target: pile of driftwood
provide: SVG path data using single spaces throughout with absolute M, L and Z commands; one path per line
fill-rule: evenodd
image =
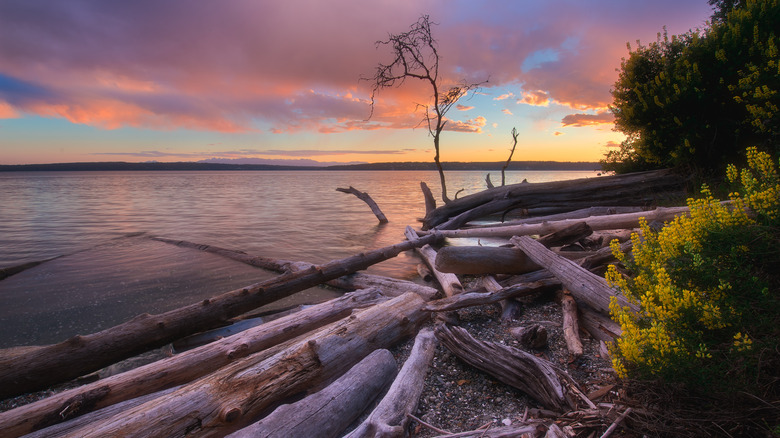
M 665 197 L 680 197 L 686 182 L 675 174 L 664 171 L 561 182 L 496 187 L 434 209 L 430 198 L 422 229 L 407 228 L 406 241 L 321 265 L 254 257 L 239 251 L 160 238 L 167 243 L 198 248 L 278 272 L 278 277 L 161 314 L 145 314 L 97 333 L 72 338 L 58 344 L 3 350 L 0 359 L 0 398 L 12 397 L 89 375 L 126 358 L 195 336 L 207 343 L 135 369 L 90 382 L 0 414 L 0 435 L 104 437 L 109 436 L 276 436 L 283 437 L 348 436 L 405 436 L 415 413 L 427 370 L 439 343 L 467 363 L 524 392 L 540 404 L 539 414 L 508 426 L 448 436 L 568 436 L 575 432 L 572 425 L 599 424 L 605 437 L 632 411 L 594 404 L 566 372 L 545 359 L 516 348 L 480 340 L 451 322 L 448 313 L 463 307 L 499 302 L 509 315 L 517 297 L 560 288 L 566 342 L 572 356 L 582 355 L 581 330 L 605 342 L 620 334 L 620 328 L 608 318 L 608 305 L 613 293 L 599 274 L 612 259 L 607 243 L 615 235 L 630 245 L 625 230 L 636 228 L 640 217 L 665 222 L 685 209 L 649 208 Z M 350 291 L 340 297 L 257 325 L 247 322 L 246 313 L 298 291 L 323 284 Z M 435 278 L 438 288 L 358 272 L 407 250 L 416 250 L 427 266 L 420 271 Z M 447 237 L 505 237 L 506 246 L 445 246 Z M 526 218 L 490 227 L 469 226 L 470 221 L 519 210 Z M 389 349 L 414 335 L 412 354 L 403 364 L 397 364 Z M 517 330 L 524 345 L 533 345 L 540 333 L 531 325 Z M 481 290 L 463 290 L 462 275 L 482 276 Z

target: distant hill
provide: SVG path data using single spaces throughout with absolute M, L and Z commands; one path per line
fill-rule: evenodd
M 10 165 L 0 165 L 0 171 L 202 171 L 219 170 L 223 171 L 294 170 L 322 171 L 335 170 L 361 170 L 365 171 L 396 170 L 436 170 L 435 164 L 431 162 L 402 162 L 351 164 L 337 165 L 323 167 L 315 166 L 291 166 L 260 164 L 235 164 L 192 162 L 149 162 L 139 163 L 117 162 L 84 162 L 82 163 L 65 163 Z M 562 170 L 595 171 L 600 170 L 600 164 L 596 162 L 519 161 L 510 163 L 508 170 Z M 443 162 L 442 166 L 444 170 L 465 170 L 500 171 L 504 164 L 503 162 Z

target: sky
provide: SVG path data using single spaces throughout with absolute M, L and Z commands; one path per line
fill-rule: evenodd
M 520 131 L 513 160 L 597 161 L 625 138 L 614 128 L 608 107 L 622 58 L 628 55 L 627 43 L 651 43 L 665 27 L 671 36 L 704 26 L 713 11 L 706 0 L 223 0 L 144 0 L 122 1 L 88 0 L 0 0 L 0 164 L 22 164 L 109 161 L 179 161 L 259 159 L 278 164 L 305 164 L 347 162 L 432 161 L 435 152 L 419 106 L 430 104 L 431 91 L 422 81 L 410 79 L 397 88 L 379 90 L 371 112 L 371 78 L 378 64 L 394 60 L 387 46 L 375 43 L 406 31 L 423 15 L 429 15 L 440 58 L 439 74 L 442 85 L 486 82 L 451 109 L 441 140 L 441 161 L 506 161 L 512 144 L 511 129 Z

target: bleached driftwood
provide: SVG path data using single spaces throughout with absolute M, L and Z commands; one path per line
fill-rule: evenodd
M 417 252 L 425 262 L 442 288 L 446 296 L 453 296 L 463 292 L 463 287 L 455 274 L 442 272 L 436 269 L 436 264 L 437 252 L 429 245 L 423 245 L 416 248 Z M 405 232 L 407 239 L 414 240 L 418 238 L 417 233 L 409 226 L 407 226 Z
M 435 234 L 416 239 L 412 239 L 393 245 L 329 263 L 303 271 L 293 272 L 244 288 L 228 292 L 210 299 L 156 315 L 144 314 L 124 323 L 91 335 L 75 336 L 61 343 L 42 347 L 22 357 L 8 358 L 0 356 L 0 398 L 44 388 L 53 384 L 75 378 L 145 351 L 162 346 L 178 338 L 224 324 L 228 319 L 277 300 L 288 295 L 362 269 L 395 256 L 404 251 L 438 241 L 441 237 Z
M 502 237 L 533 235 L 542 235 L 552 233 L 579 222 L 584 222 L 593 230 L 599 230 L 625 228 L 637 228 L 639 224 L 639 219 L 643 217 L 647 219 L 648 223 L 654 221 L 667 222 L 682 214 L 687 214 L 689 211 L 688 207 L 659 207 L 653 210 L 631 213 L 592 217 L 581 219 L 566 219 L 561 221 L 486 228 L 452 229 L 442 229 L 437 231 L 445 237 L 451 238 Z
M 603 207 L 590 207 L 562 213 L 530 217 L 505 221 L 495 224 L 468 225 L 467 228 L 489 228 L 527 224 L 536 224 L 544 222 L 554 222 L 566 219 L 581 219 L 593 216 L 600 216 L 638 212 L 649 210 L 652 208 L 633 206 L 613 206 Z
M 5 436 L 17 436 L 76 417 L 97 409 L 167 388 L 192 381 L 241 358 L 278 344 L 348 316 L 353 310 L 370 306 L 387 300 L 378 289 L 368 289 L 346 294 L 341 297 L 310 307 L 299 312 L 252 328 L 246 331 L 224 339 L 120 374 L 69 390 L 12 410 L 0 413 L 0 428 Z
M 351 186 L 348 188 L 337 188 L 336 190 L 341 192 L 355 195 L 359 199 L 365 202 L 370 208 L 374 214 L 377 218 L 380 224 L 388 223 L 388 220 L 384 214 L 374 200 L 370 196 L 368 193 L 360 191 Z
M 377 349 L 335 381 L 322 390 L 294 403 L 280 406 L 262 420 L 229 435 L 228 438 L 271 438 L 312 437 L 333 438 L 340 437 L 342 433 L 391 382 L 397 371 L 397 364 L 391 352 L 385 349 Z
M 564 290 L 561 297 L 561 304 L 563 315 L 563 335 L 568 349 L 572 357 L 579 358 L 583 353 L 583 346 L 579 334 L 579 327 L 578 308 L 574 299 L 568 291 Z
M 549 409 L 560 411 L 576 408 L 576 400 L 581 392 L 574 381 L 564 372 L 550 362 L 515 348 L 495 343 L 480 341 L 474 338 L 464 329 L 441 324 L 436 327 L 435 333 L 445 347 L 467 363 L 490 374 L 505 383 L 523 391 Z
M 519 283 L 499 290 L 494 292 L 470 292 L 461 294 L 451 297 L 447 297 L 429 302 L 423 309 L 427 311 L 438 312 L 451 311 L 466 307 L 494 303 L 510 298 L 528 295 L 555 288 L 560 287 L 560 282 L 553 279 L 548 279 L 529 283 Z
M 309 336 L 274 356 L 258 362 L 252 355 L 224 367 L 169 394 L 135 407 L 119 415 L 93 423 L 72 434 L 83 438 L 113 436 L 137 437 L 160 436 L 221 436 L 251 424 L 263 410 L 291 395 L 341 375 L 375 349 L 388 347 L 415 332 L 426 318 L 422 309 L 423 299 L 414 293 L 408 293 L 364 310 Z
M 562 206 L 575 210 L 579 206 L 606 206 L 618 204 L 633 206 L 642 206 L 656 204 L 660 195 L 672 193 L 678 196 L 685 190 L 686 178 L 669 169 L 656 171 L 642 172 L 628 174 L 543 183 L 520 184 L 498 187 L 470 195 L 446 204 L 428 213 L 423 222 L 423 229 L 436 228 L 442 230 L 459 228 L 471 220 L 481 218 L 494 213 L 519 208 Z
M 580 221 L 543 236 L 538 239 L 538 242 L 549 248 L 557 246 L 562 246 L 567 244 L 576 242 L 592 234 L 593 230 L 589 227 L 587 223 Z
M 538 264 L 543 266 L 557 277 L 561 282 L 578 300 L 583 302 L 592 308 L 606 315 L 610 314 L 609 309 L 610 298 L 615 296 L 613 289 L 608 286 L 605 279 L 595 275 L 579 266 L 574 262 L 557 255 L 533 239 L 527 236 L 511 238 L 512 243 L 519 247 L 533 260 Z M 624 306 L 633 306 L 622 296 L 617 296 L 618 302 Z
M 502 309 L 501 318 L 502 321 L 510 321 L 518 318 L 521 310 L 519 302 L 513 298 L 509 298 L 498 301 Z M 481 283 L 487 292 L 495 293 L 503 289 L 496 279 L 493 275 L 484 275 L 481 279 Z
M 423 329 L 417 335 L 410 355 L 387 393 L 365 421 L 344 438 L 390 437 L 394 436 L 399 437 L 406 436 L 406 430 L 409 423 L 408 415 L 416 411 L 420 395 L 423 389 L 423 383 L 438 344 L 437 340 L 432 331 L 428 329 Z

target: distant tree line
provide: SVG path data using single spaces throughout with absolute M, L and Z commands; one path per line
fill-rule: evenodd
M 608 153 L 602 163 L 603 168 L 618 173 L 667 167 L 685 167 L 703 174 L 723 173 L 727 163 L 743 163 L 745 148 L 753 146 L 777 156 L 780 151 L 780 34 L 780 0 L 709 0 L 716 10 L 705 29 L 669 37 L 664 30 L 655 43 L 636 46 L 622 62 L 619 78 L 612 91 L 616 129 L 628 136 L 619 148 Z

